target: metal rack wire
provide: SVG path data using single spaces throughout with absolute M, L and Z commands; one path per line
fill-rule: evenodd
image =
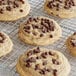
M 20 23 L 26 21 L 24 20 L 30 16 L 44 16 L 49 17 L 54 19 L 59 23 L 62 28 L 63 32 L 63 35 L 61 39 L 54 44 L 52 45 L 46 46 L 46 48 L 49 48 L 58 50 L 62 52 L 68 59 L 72 67 L 71 73 L 70 76 L 76 76 L 76 59 L 70 55 L 69 54 L 67 50 L 66 52 L 66 48 L 64 44 L 67 37 L 73 33 L 75 30 L 76 32 L 76 19 L 72 18 L 74 19 L 61 19 L 56 17 L 50 16 L 45 13 L 43 9 L 44 0 L 29 0 L 29 2 L 31 5 L 31 10 L 29 16 L 27 16 L 27 17 L 14 22 L 0 22 L 0 30 L 8 34 L 11 38 L 14 44 L 14 48 L 12 52 L 9 54 L 0 58 L 0 67 L 1 65 L 0 69 L 3 65 L 3 67 L 7 69 L 7 68 L 10 69 L 10 72 L 13 72 L 13 76 L 19 76 L 16 71 L 15 67 L 18 57 L 26 50 L 33 47 L 34 46 L 32 46 L 25 44 L 18 39 L 18 33 L 17 35 L 18 29 L 18 27 Z

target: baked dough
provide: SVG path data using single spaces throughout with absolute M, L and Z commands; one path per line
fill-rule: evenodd
M 44 6 L 44 10 L 49 14 L 53 14 L 51 15 L 57 16 L 63 18 L 69 18 L 76 17 L 76 0 L 46 0 Z
M 30 6 L 27 0 L 0 0 L 0 21 L 11 21 L 18 20 L 20 18 L 24 17 L 28 14 L 30 10 Z
M 11 52 L 12 50 L 13 44 L 10 38 L 9 37 L 9 36 L 2 32 L 0 32 L 0 57 L 5 55 Z
M 49 49 L 36 47 L 36 48 L 31 49 L 27 51 L 22 55 L 20 56 L 16 66 L 17 71 L 20 75 L 21 76 L 68 76 L 70 72 L 71 68 L 69 63 L 66 57 L 61 53 L 57 51 Z
M 76 33 L 72 34 L 66 41 L 66 45 L 69 52 L 70 50 L 70 54 L 71 52 L 72 56 L 76 56 Z
M 32 17 L 27 20 L 27 21 L 20 25 L 19 30 L 19 38 L 24 42 L 28 44 L 35 45 L 45 45 L 52 44 L 58 40 L 58 38 L 59 40 L 62 35 L 62 31 L 60 26 L 52 19 L 45 17 L 33 17 L 32 19 Z

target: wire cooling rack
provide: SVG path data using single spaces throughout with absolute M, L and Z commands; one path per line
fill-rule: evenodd
M 18 31 L 18 28 L 20 23 L 24 22 L 28 17 L 33 16 L 44 16 L 52 18 L 56 20 L 60 25 L 62 27 L 63 35 L 61 39 L 52 45 L 46 46 L 44 47 L 54 49 L 61 51 L 68 59 L 71 65 L 71 67 L 72 67 L 70 76 L 76 76 L 76 58 L 72 57 L 68 52 L 66 49 L 65 45 L 65 41 L 67 37 L 71 35 L 72 33 L 76 31 L 76 19 L 72 18 L 74 19 L 61 19 L 57 17 L 50 16 L 45 13 L 43 9 L 44 0 L 29 0 L 29 2 L 31 6 L 31 10 L 29 15 L 25 18 L 21 19 L 17 21 L 11 22 L 0 22 L 0 31 L 2 31 L 8 34 L 12 40 L 14 44 L 14 46 L 13 51 L 9 54 L 0 58 L 0 69 L 2 69 L 0 72 L 0 76 L 3 76 L 5 75 L 2 75 L 2 70 L 4 74 L 5 69 L 8 70 L 9 68 L 8 74 L 7 74 L 7 70 L 5 76 L 8 76 L 8 75 L 11 76 L 19 76 L 17 72 L 16 71 L 15 66 L 17 62 L 18 57 L 25 51 L 28 49 L 34 47 L 29 45 L 23 43 L 23 42 L 18 39 L 18 33 L 17 35 Z

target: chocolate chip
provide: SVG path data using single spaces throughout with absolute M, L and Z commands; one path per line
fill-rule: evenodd
M 45 75 L 45 70 L 41 69 L 39 73 L 43 75 Z
M 27 56 L 31 56 L 33 53 L 34 52 L 30 51 L 27 53 Z
M 21 10 L 20 8 L 20 12 L 23 12 L 22 8 Z
M 44 27 L 46 27 L 44 28 L 48 31 L 46 32 L 53 31 L 54 31 L 55 27 L 53 23 L 53 21 L 51 21 L 48 19 L 43 19 L 43 21 L 41 21 L 41 25 Z
M 65 3 L 64 7 L 65 9 L 69 9 L 73 6 L 75 6 L 75 4 L 73 0 L 66 0 Z
M 12 1 L 7 1 L 8 6 L 9 5 L 13 3 Z M 4 4 L 5 6 L 5 3 Z
M 56 76 L 57 76 L 57 70 L 55 68 L 53 71 L 53 75 Z
M 40 53 L 40 48 L 38 47 L 32 51 L 35 53 Z
M 53 35 L 48 36 L 51 38 L 53 38 Z
M 46 69 L 46 71 L 50 72 L 50 69 Z
M 3 14 L 3 9 L 0 9 L 0 14 Z
M 45 33 L 46 33 L 47 30 L 44 28 L 42 28 L 42 32 Z
M 71 41 L 70 42 L 73 47 L 76 47 L 76 39 L 71 39 Z
M 36 59 L 41 59 L 41 57 L 39 56 L 37 56 Z
M 48 29 L 51 31 L 54 31 L 55 27 L 56 26 L 52 26 Z
M 45 52 L 45 55 L 48 55 L 48 52 Z
M 30 33 L 30 31 L 25 29 L 24 30 L 25 32 Z
M 0 43 L 3 43 L 6 37 L 1 33 L 0 34 Z
M 10 6 L 7 6 L 6 9 L 7 11 L 11 11 L 12 10 Z
M 13 2 L 14 4 L 14 8 L 19 7 L 19 4 L 15 2 Z
M 33 57 L 30 58 L 26 60 L 27 64 L 29 62 L 33 63 L 31 62 L 36 62 L 36 59 Z
M 75 31 L 73 35 L 76 35 L 76 33 Z
M 38 29 L 39 28 L 38 25 L 32 24 L 33 29 Z
M 50 69 L 48 68 L 44 68 L 42 69 L 46 72 L 50 72 Z
M 47 56 L 46 52 L 45 52 L 40 55 L 44 58 L 47 58 Z
M 60 5 L 59 7 L 59 3 L 57 3 L 56 6 L 56 10 L 59 11 Z
M 50 13 L 53 15 L 53 12 Z
M 43 65 L 47 65 L 47 61 L 43 61 Z
M 53 64 L 59 65 L 59 63 L 56 59 L 52 59 Z
M 55 54 L 53 52 L 49 51 L 49 55 L 53 56 Z
M 25 26 L 24 29 L 29 30 L 30 30 L 31 27 L 29 26 Z
M 37 33 L 35 32 L 31 33 L 35 36 L 37 36 Z
M 26 3 L 22 0 L 20 0 L 18 1 L 22 2 L 22 4 Z
M 31 64 L 30 63 L 26 63 L 26 65 L 25 66 L 29 68 L 30 66 L 31 68 Z
M 40 65 L 38 64 L 35 65 L 35 70 L 39 70 L 40 69 Z
M 43 37 L 45 35 L 41 34 L 40 33 L 40 37 Z
M 30 17 L 29 20 L 31 22 L 34 20 Z
M 32 19 L 36 22 L 39 21 L 35 18 Z

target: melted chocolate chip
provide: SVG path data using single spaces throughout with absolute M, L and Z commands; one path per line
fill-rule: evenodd
M 21 10 L 20 8 L 20 12 L 23 12 L 22 8 Z
M 38 21 L 37 18 L 33 18 L 33 19 L 36 23 Z
M 47 53 L 45 52 L 40 55 L 44 58 L 47 58 Z
M 57 70 L 55 68 L 53 71 L 53 75 L 56 76 L 57 76 Z
M 30 31 L 25 29 L 24 31 L 28 33 L 30 33 Z
M 53 38 L 53 35 L 48 36 L 51 38 Z
M 40 69 L 40 65 L 38 64 L 35 65 L 35 70 L 39 70 Z
M 0 9 L 0 14 L 3 14 L 3 9 Z
M 22 2 L 22 4 L 26 3 L 22 0 L 20 0 L 18 1 Z
M 0 34 L 0 43 L 3 43 L 6 37 L 1 33 Z
M 44 26 L 42 27 L 46 27 L 44 28 L 48 31 L 46 32 L 53 31 L 54 31 L 55 27 L 53 23 L 53 21 L 51 21 L 48 19 L 42 19 L 41 24 L 42 25 Z
M 41 57 L 39 56 L 37 56 L 36 59 L 41 59 Z
M 33 24 L 32 25 L 33 29 L 38 29 L 39 27 L 37 25 Z
M 45 70 L 43 69 L 41 69 L 39 73 L 43 75 L 45 75 Z
M 59 7 L 59 3 L 57 3 L 56 6 L 56 10 L 59 11 L 60 5 Z
M 33 53 L 34 52 L 30 51 L 27 53 L 27 56 L 31 56 Z
M 47 65 L 47 61 L 43 61 L 43 65 Z
M 47 72 L 50 72 L 50 69 L 46 69 Z
M 33 63 L 31 62 L 36 62 L 36 59 L 33 57 L 30 58 L 26 60 L 27 64 L 29 62 Z
M 37 36 L 37 33 L 35 32 L 31 33 L 35 36 Z
M 49 55 L 53 56 L 55 54 L 53 52 L 49 51 Z
M 34 20 L 30 17 L 29 20 L 31 22 Z
M 30 30 L 30 26 L 25 26 L 24 29 L 29 30 Z
M 43 37 L 45 35 L 41 34 L 40 33 L 40 37 Z
M 76 47 L 76 39 L 71 39 L 71 41 L 70 42 L 73 47 Z
M 27 68 L 31 67 L 31 64 L 30 63 L 26 63 L 26 67 L 29 67 Z
M 53 64 L 59 65 L 59 63 L 56 59 L 52 59 Z
M 11 7 L 9 6 L 7 6 L 6 9 L 7 11 L 11 11 Z
M 40 48 L 38 47 L 32 51 L 35 53 L 40 53 Z
M 73 35 L 76 35 L 76 33 L 75 31 Z
M 50 69 L 48 68 L 44 68 L 42 69 L 46 71 L 44 72 L 50 72 Z
M 18 3 L 14 2 L 14 6 L 15 8 L 19 7 L 19 4 Z

